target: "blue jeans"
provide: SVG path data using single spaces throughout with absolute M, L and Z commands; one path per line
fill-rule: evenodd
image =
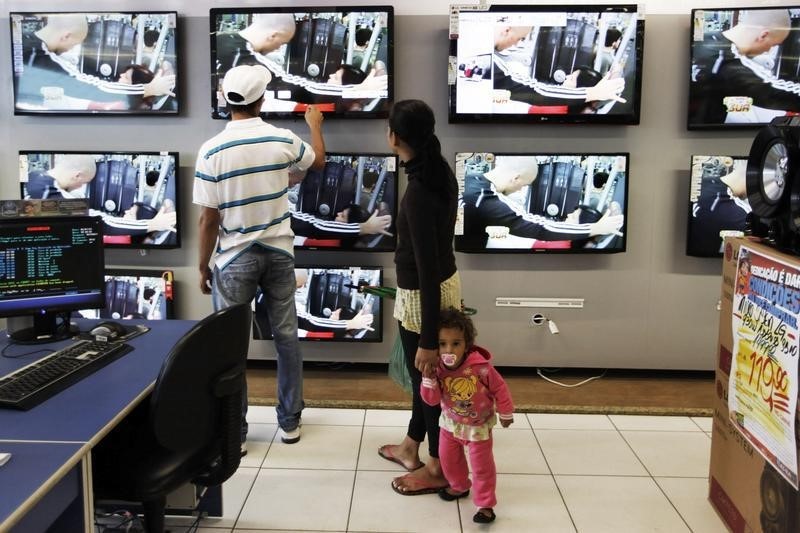
M 285 254 L 257 246 L 253 246 L 222 269 L 214 268 L 212 291 L 212 300 L 215 311 L 235 304 L 250 302 L 254 299 L 258 286 L 263 291 L 277 354 L 277 388 L 278 404 L 276 408 L 278 423 L 285 431 L 297 429 L 303 407 L 303 391 L 302 356 L 299 350 L 295 304 L 296 283 L 293 258 Z M 244 442 L 247 432 L 247 424 L 245 417 L 247 410 L 246 381 L 244 388 L 242 441 Z

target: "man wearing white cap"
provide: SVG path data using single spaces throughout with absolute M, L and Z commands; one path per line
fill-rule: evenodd
M 289 170 L 323 169 L 324 165 L 324 143 L 321 131 L 322 115 L 316 107 L 310 106 L 304 115 L 311 132 L 311 146 L 289 130 L 277 128 L 259 118 L 266 87 L 272 77 L 265 67 L 254 65 L 241 65 L 227 71 L 222 84 L 222 91 L 230 110 L 231 120 L 223 131 L 203 144 L 198 153 L 192 201 L 201 206 L 199 270 L 201 292 L 212 295 L 214 310 L 252 301 L 259 286 L 265 295 L 277 353 L 278 404 L 276 410 L 282 440 L 286 443 L 296 443 L 300 437 L 299 425 L 302 408 L 302 360 L 297 341 L 297 320 L 294 301 L 295 283 L 293 244 L 288 198 Z M 242 453 L 248 427 L 243 417 Z

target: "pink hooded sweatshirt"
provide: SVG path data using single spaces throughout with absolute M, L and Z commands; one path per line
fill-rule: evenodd
M 423 400 L 428 404 L 434 406 L 441 403 L 442 413 L 456 423 L 472 426 L 482 426 L 494 418 L 496 408 L 500 419 L 512 419 L 514 408 L 509 390 L 504 380 L 490 362 L 491 354 L 484 348 L 474 345 L 457 368 L 450 370 L 440 360 L 436 372 L 436 378 L 422 378 L 421 393 Z

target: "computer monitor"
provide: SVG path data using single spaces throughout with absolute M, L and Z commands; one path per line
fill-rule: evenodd
M 382 311 L 383 303 L 380 297 L 358 290 L 362 286 L 380 286 L 382 282 L 382 267 L 298 265 L 295 270 L 297 285 L 295 299 L 299 340 L 309 341 L 382 342 Z M 253 326 L 253 338 L 257 340 L 273 339 L 272 330 L 269 319 L 265 295 L 259 290 L 254 303 L 255 309 Z
M 13 72 L 14 113 L 18 115 L 44 114 L 53 115 L 178 115 L 180 92 L 175 81 L 182 75 L 178 47 L 177 12 L 119 12 L 91 11 L 87 12 L 13 12 L 9 14 L 11 43 L 10 53 Z
M 323 171 L 309 170 L 301 182 L 290 188 L 289 195 L 292 229 L 295 235 L 294 243 L 295 249 L 350 250 L 385 252 L 394 250 L 396 245 L 394 225 L 397 209 L 397 156 L 385 154 L 345 153 L 327 153 Z M 380 232 L 381 224 L 373 225 L 371 221 L 390 221 L 384 233 Z M 375 227 L 368 231 L 364 227 Z
M 527 153 L 471 152 L 456 154 L 456 174 L 462 193 L 455 234 L 455 250 L 469 253 L 574 253 L 591 254 L 624 252 L 626 248 L 629 167 L 629 153 Z
M 383 5 L 297 7 L 291 1 L 280 7 L 247 7 L 213 8 L 210 12 L 211 86 L 212 118 L 228 118 L 229 111 L 221 90 L 221 83 L 227 71 L 236 66 L 250 64 L 262 65 L 271 72 L 272 79 L 268 85 L 262 115 L 268 114 L 271 119 L 301 117 L 308 105 L 315 104 L 325 115 L 340 118 L 386 118 L 393 98 L 393 7 Z
M 112 268 L 105 271 L 106 300 L 104 308 L 81 310 L 78 314 L 84 318 L 117 320 L 136 319 L 158 320 L 175 318 L 174 307 L 175 302 L 174 279 L 173 270 L 125 269 Z
M 100 217 L 82 217 L 48 217 L 4 220 L 0 227 L 0 316 L 9 318 L 8 336 L 16 342 L 48 342 L 70 336 L 69 311 L 101 307 L 105 305 L 104 252 L 102 241 L 102 221 Z M 18 317 L 29 317 L 33 320 L 10 320 Z
M 639 124 L 644 42 L 644 17 L 636 4 L 620 5 L 532 5 L 529 1 L 524 5 L 485 4 L 480 8 L 451 6 L 450 28 L 449 103 L 449 121 L 455 123 L 464 122 L 634 124 Z
M 106 247 L 125 248 L 152 248 L 157 249 L 176 248 L 180 246 L 178 186 L 179 152 L 108 152 L 28 150 L 19 152 L 20 194 L 22 199 L 38 199 L 87 198 L 91 214 L 99 214 L 104 220 L 104 243 Z
M 707 257 L 723 257 L 724 237 L 743 236 L 746 228 L 748 215 L 752 210 L 747 197 L 746 173 L 748 157 L 744 156 L 716 155 L 693 155 L 691 161 L 690 187 L 687 232 L 686 254 L 690 256 Z

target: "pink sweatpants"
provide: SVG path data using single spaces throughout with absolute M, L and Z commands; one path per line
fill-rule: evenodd
M 444 474 L 453 492 L 463 492 L 472 488 L 472 500 L 478 508 L 493 508 L 496 504 L 496 470 L 492 450 L 492 439 L 481 441 L 468 441 L 454 437 L 452 433 L 440 427 L 439 451 L 440 461 Z M 464 446 L 468 450 L 474 481 L 470 483 L 468 466 L 464 452 Z

